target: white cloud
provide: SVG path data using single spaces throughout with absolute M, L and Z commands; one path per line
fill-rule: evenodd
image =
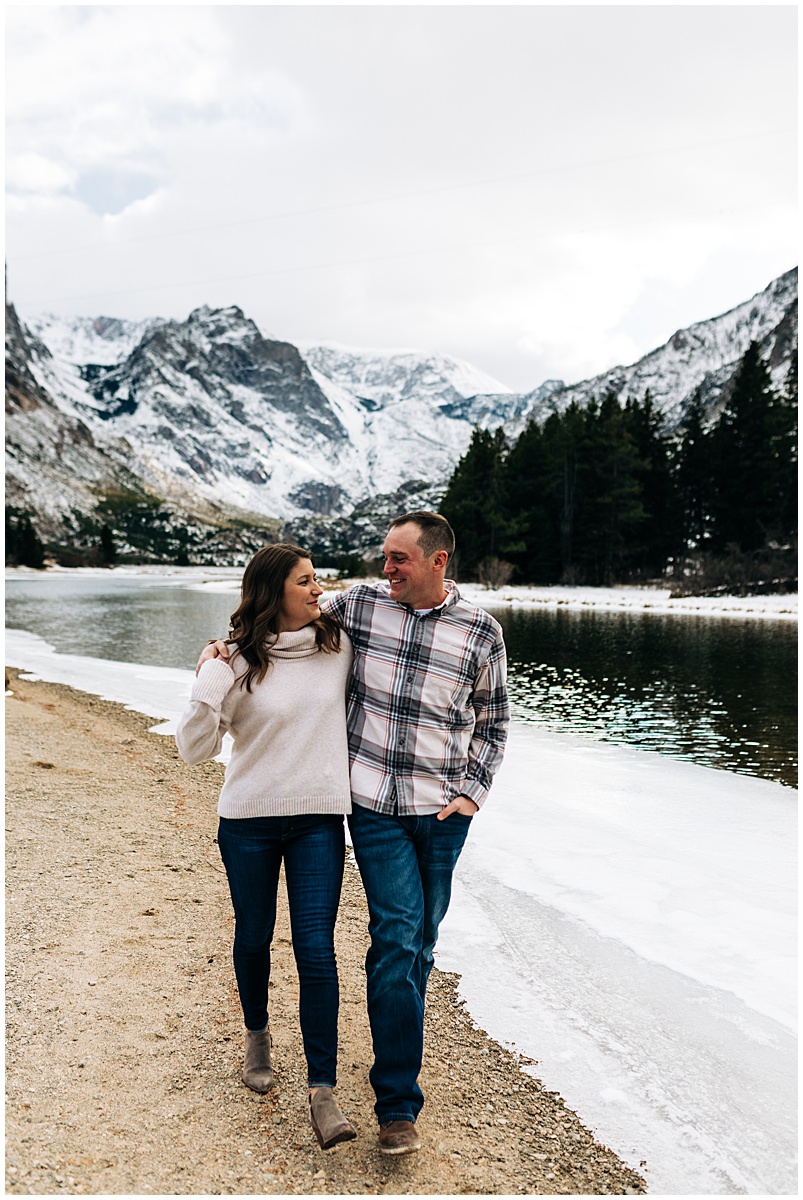
M 6 182 L 11 191 L 49 194 L 62 191 L 73 185 L 77 174 L 74 168 L 53 161 L 40 153 L 30 151 L 8 155 L 6 167 Z
M 183 317 L 198 304 L 238 304 L 265 328 L 287 338 L 442 350 L 469 359 L 514 387 L 533 388 L 548 375 L 574 380 L 650 350 L 680 326 L 740 302 L 794 263 L 797 241 L 789 216 L 794 204 L 794 11 L 780 6 L 231 6 L 72 6 L 8 9 L 10 182 L 24 191 L 9 198 L 9 289 L 22 311 L 38 306 L 141 317 L 154 313 Z
M 269 130 L 292 131 L 303 118 L 303 93 L 277 70 L 241 71 L 232 54 L 228 38 L 211 8 L 137 7 L 66 8 L 15 11 L 8 33 L 10 43 L 20 38 L 9 58 L 7 81 L 10 120 L 7 134 L 10 148 L 35 142 L 42 152 L 75 177 L 77 171 L 108 170 L 111 162 L 132 172 L 160 171 L 168 179 L 172 174 L 171 152 L 175 138 L 221 128 L 229 135 L 245 130 L 261 144 Z

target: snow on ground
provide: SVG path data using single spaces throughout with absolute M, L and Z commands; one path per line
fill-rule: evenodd
M 32 672 L 31 677 L 64 684 L 99 696 L 104 699 L 124 704 L 126 708 L 160 719 L 166 724 L 153 727 L 156 732 L 172 733 L 189 699 L 194 675 L 192 671 L 58 653 L 41 638 L 25 630 L 7 629 L 5 633 L 5 665 Z
M 544 731 L 535 726 L 514 724 L 506 759 L 487 804 L 478 817 L 458 867 L 452 906 L 444 924 L 438 951 L 439 965 L 462 974 L 461 989 L 475 1020 L 493 1036 L 537 1061 L 532 1072 L 561 1094 L 592 1130 L 632 1165 L 644 1168 L 653 1194 L 796 1194 L 795 880 L 796 802 L 789 788 L 632 749 Z M 33 633 L 7 631 L 6 661 L 39 677 L 69 684 L 164 720 L 156 731 L 170 734 L 188 699 L 192 672 L 57 654 Z
M 470 583 L 460 583 L 459 587 L 462 595 L 483 607 L 492 608 L 503 606 L 555 609 L 562 608 L 574 611 L 592 609 L 617 612 L 643 611 L 658 614 L 751 618 L 770 618 L 796 621 L 798 613 L 798 594 L 751 596 L 686 597 L 671 599 L 671 589 L 623 586 L 619 587 L 567 587 L 561 586 L 537 587 L 518 585 L 493 589 Z

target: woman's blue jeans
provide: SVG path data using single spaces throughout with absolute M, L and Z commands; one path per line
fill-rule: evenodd
M 284 860 L 293 948 L 299 976 L 300 1022 L 310 1086 L 336 1086 L 339 987 L 334 947 L 334 930 L 344 871 L 345 837 L 342 815 L 307 814 L 296 816 L 235 819 L 219 818 L 218 843 L 228 878 L 235 916 L 234 969 L 247 1030 L 262 1031 L 268 1023 L 268 989 L 271 961 L 270 950 L 275 924 L 280 867 Z
M 355 804 L 349 822 L 354 850 L 369 906 L 371 943 L 366 959 L 368 1011 L 375 1059 L 369 1076 L 376 1096 L 375 1111 L 380 1124 L 392 1120 L 415 1121 L 425 1099 L 417 1083 L 423 1056 L 424 1001 L 439 925 L 449 906 L 453 872 L 472 820 L 456 812 L 440 822 L 435 815 L 415 817 L 378 813 Z

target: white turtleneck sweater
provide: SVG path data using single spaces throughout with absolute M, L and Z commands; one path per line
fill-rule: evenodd
M 205 662 L 194 683 L 190 704 L 179 723 L 175 739 L 182 758 L 192 765 L 217 756 L 227 730 L 235 742 L 218 805 L 218 814 L 227 818 L 297 815 L 307 813 L 347 813 L 351 811 L 345 696 L 352 660 L 352 646 L 346 634 L 341 634 L 341 653 L 323 653 L 316 648 L 314 629 L 310 625 L 300 630 L 281 633 L 270 647 L 270 665 L 266 674 L 249 692 L 238 682 L 249 666 L 242 656 L 232 653 L 231 665 L 219 658 Z

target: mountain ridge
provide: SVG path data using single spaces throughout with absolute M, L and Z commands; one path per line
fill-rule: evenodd
M 476 427 L 502 428 L 512 441 L 530 421 L 612 391 L 622 401 L 649 391 L 669 430 L 676 428 L 698 387 L 711 420 L 724 403 L 735 368 L 751 339 L 759 342 L 777 383 L 783 382 L 797 338 L 797 271 L 796 267 L 729 312 L 687 327 L 637 361 L 572 385 L 549 379 L 528 393 L 513 392 L 472 365 L 446 355 L 408 351 L 361 351 L 331 343 L 294 345 L 265 335 L 239 308 L 197 307 L 184 322 L 153 317 L 137 322 L 107 317 L 58 318 L 42 314 L 24 325 L 10 306 L 6 307 L 8 500 L 36 517 L 50 537 L 71 536 L 113 490 L 159 502 L 188 525 L 276 527 L 283 522 L 297 532 L 305 520 L 339 523 L 340 530 L 363 528 L 373 500 L 378 514 L 410 494 L 437 499 Z
M 528 394 L 534 399 L 529 415 L 542 419 L 557 408 L 563 410 L 572 400 L 584 406 L 592 396 L 600 399 L 611 391 L 621 399 L 641 398 L 648 389 L 654 404 L 663 413 L 668 429 L 677 428 L 694 393 L 700 388 L 709 419 L 713 419 L 722 407 L 725 386 L 750 341 L 756 340 L 769 359 L 775 383 L 782 383 L 788 368 L 789 354 L 773 361 L 778 328 L 786 318 L 793 323 L 795 340 L 797 332 L 798 271 L 796 267 L 775 279 L 761 292 L 722 314 L 677 330 L 666 342 L 650 351 L 632 364 L 615 366 L 588 379 L 560 387 L 546 402 L 535 400 L 536 393 Z

